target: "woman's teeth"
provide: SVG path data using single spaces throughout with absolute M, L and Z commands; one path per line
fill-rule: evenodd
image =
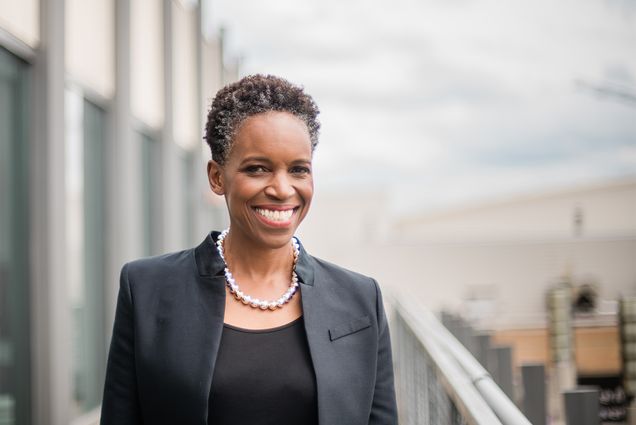
M 271 210 L 256 208 L 256 210 L 259 214 L 272 221 L 283 222 L 288 221 L 291 217 L 293 213 L 293 209 L 285 210 Z

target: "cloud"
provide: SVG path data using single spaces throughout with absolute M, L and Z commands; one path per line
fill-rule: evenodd
M 636 9 L 619 0 L 579 2 L 469 0 L 420 2 L 404 0 L 390 2 L 351 0 L 294 1 L 214 0 L 211 21 L 227 25 L 231 49 L 245 58 L 243 72 L 272 72 L 303 84 L 321 106 L 323 130 L 315 168 L 327 174 L 324 185 L 345 189 L 366 182 L 391 189 L 396 205 L 429 205 L 555 184 L 600 179 L 636 172 L 633 159 L 636 142 L 636 106 L 611 94 L 602 96 L 586 87 L 619 87 L 627 93 L 636 93 L 636 55 L 632 55 L 636 34 Z M 427 190 L 404 189 L 425 186 Z

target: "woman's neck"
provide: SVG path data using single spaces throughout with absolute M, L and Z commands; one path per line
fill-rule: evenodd
M 245 238 L 238 232 L 234 232 L 230 231 L 224 242 L 224 253 L 228 265 L 235 276 L 239 275 L 250 280 L 264 282 L 281 275 L 288 276 L 291 270 L 293 262 L 293 254 L 291 243 L 286 244 L 279 248 L 272 248 L 256 244 Z

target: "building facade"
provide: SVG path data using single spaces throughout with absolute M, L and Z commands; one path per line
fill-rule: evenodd
M 0 425 L 97 423 L 121 265 L 132 259 L 194 246 L 210 227 L 218 227 L 223 219 L 221 204 L 210 194 L 205 176 L 205 163 L 209 156 L 201 140 L 205 111 L 212 96 L 221 85 L 236 78 L 236 65 L 222 62 L 222 38 L 205 39 L 201 30 L 202 6 L 196 1 L 180 0 L 0 0 Z

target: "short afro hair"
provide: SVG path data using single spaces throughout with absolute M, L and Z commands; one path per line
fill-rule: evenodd
M 230 152 L 234 137 L 242 124 L 249 117 L 270 111 L 288 112 L 301 120 L 306 124 L 310 137 L 312 153 L 318 142 L 318 136 L 320 124 L 317 118 L 319 110 L 313 99 L 303 91 L 303 87 L 297 86 L 282 78 L 270 75 L 257 74 L 245 77 L 238 81 L 230 84 L 218 91 L 212 102 L 207 118 L 204 137 L 211 150 L 213 160 L 222 165 L 227 161 Z

